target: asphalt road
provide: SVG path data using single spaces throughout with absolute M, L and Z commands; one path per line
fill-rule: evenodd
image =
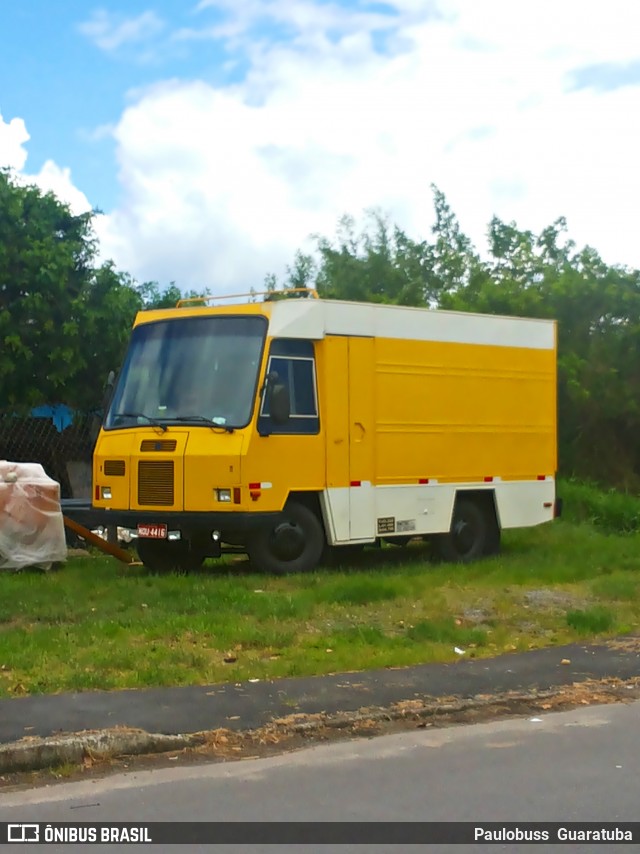
M 437 729 L 418 729 L 400 734 L 315 747 L 269 759 L 182 767 L 122 774 L 104 779 L 32 789 L 0 796 L 0 821 L 25 822 L 85 821 L 89 822 L 208 821 L 441 821 L 500 822 L 553 821 L 566 822 L 635 821 L 639 815 L 638 763 L 640 735 L 640 703 L 590 707 L 567 712 L 545 714 L 538 719 L 524 718 Z M 614 851 L 613 844 L 575 846 L 545 845 L 542 850 Z M 278 845 L 246 847 L 211 846 L 212 851 L 278 851 Z M 344 846 L 340 850 L 387 852 L 405 849 L 398 846 Z M 530 851 L 531 845 L 484 845 L 480 850 Z M 175 847 L 144 846 L 151 850 L 205 850 L 205 846 Z M 285 850 L 329 852 L 324 846 L 290 847 Z M 24 851 L 24 846 L 12 845 L 3 850 Z M 63 851 L 69 847 L 51 845 L 47 849 Z M 100 850 L 123 850 L 102 845 Z M 452 851 L 466 850 L 468 846 L 456 846 Z

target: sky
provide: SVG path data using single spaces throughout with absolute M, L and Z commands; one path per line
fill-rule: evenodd
M 483 252 L 492 215 L 537 233 L 561 216 L 567 218 L 570 239 L 596 248 L 607 262 L 640 268 L 640 3 L 629 0 L 190 0 L 55 0 L 4 0 L 0 22 L 0 165 L 56 194 L 78 212 L 93 209 L 101 256 L 141 281 L 176 282 L 181 288 L 226 293 L 259 289 L 267 272 L 281 276 L 297 250 L 310 251 L 314 234 L 333 236 L 340 216 L 350 213 L 362 225 L 366 209 L 377 208 L 415 239 L 428 239 L 433 221 L 432 183 L 444 192 L 464 231 Z

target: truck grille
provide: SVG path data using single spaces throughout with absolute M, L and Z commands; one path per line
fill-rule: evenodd
M 138 505 L 146 505 L 171 506 L 174 502 L 174 461 L 143 460 L 138 463 Z
M 175 451 L 177 442 L 174 438 L 173 440 L 142 440 L 140 447 L 140 452 L 156 452 L 160 451 L 165 452 L 170 452 Z

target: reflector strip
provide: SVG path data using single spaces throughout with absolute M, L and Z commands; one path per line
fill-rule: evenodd
M 537 478 L 538 481 L 542 481 L 546 480 L 546 475 L 538 475 Z
M 485 476 L 484 478 L 484 482 L 491 482 L 494 480 L 493 476 Z
M 354 480 L 350 482 L 350 486 L 353 487 L 360 487 L 362 484 L 363 483 L 359 480 Z
M 419 485 L 420 484 L 428 484 L 429 482 L 429 478 L 422 478 L 418 480 Z

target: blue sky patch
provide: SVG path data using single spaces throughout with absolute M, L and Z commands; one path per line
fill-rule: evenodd
M 572 90 L 580 90 L 590 88 L 602 92 L 610 91 L 630 86 L 640 85 L 640 59 L 626 63 L 602 63 L 585 66 L 574 70 L 570 76 Z

